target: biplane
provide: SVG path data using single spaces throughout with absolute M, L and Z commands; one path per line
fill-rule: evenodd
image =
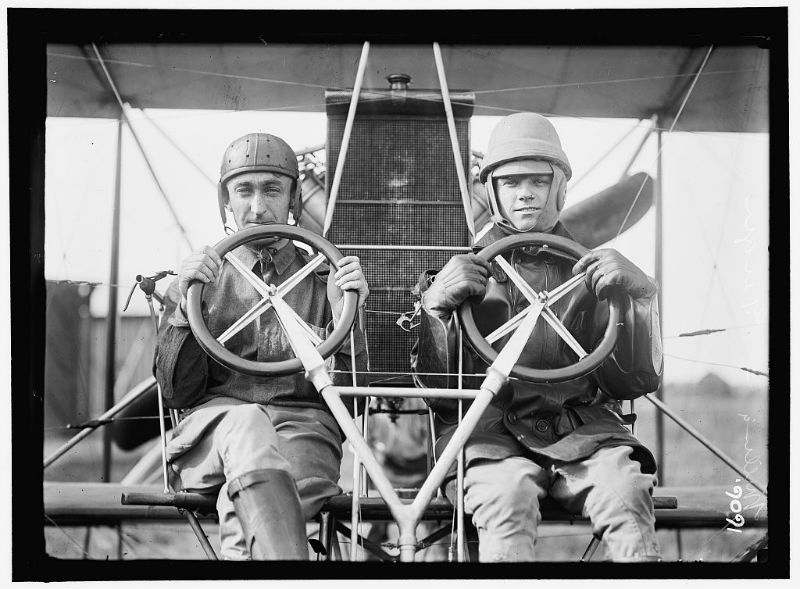
M 171 424 L 149 372 L 160 304 L 171 270 L 200 238 L 232 247 L 219 226 L 201 236 L 185 221 L 194 205 L 214 219 L 215 164 L 198 163 L 186 141 L 204 141 L 202 132 L 171 137 L 163 113 L 235 112 L 312 114 L 319 141 L 294 146 L 302 172 L 303 215 L 285 235 L 332 259 L 338 252 L 360 256 L 372 291 L 367 305 L 370 366 L 361 386 L 334 388 L 319 361 L 320 354 L 299 325 L 287 322 L 299 364 L 330 406 L 348 440 L 351 460 L 343 469 L 343 495 L 332 500 L 309 529 L 310 547 L 317 560 L 415 561 L 428 548 L 427 560 L 470 561 L 475 541 L 462 505 L 452 505 L 437 489 L 447 468 L 462 458 L 459 442 L 433 461 L 426 395 L 455 395 L 473 402 L 463 416 L 461 446 L 491 397 L 483 389 L 428 390 L 415 387 L 409 371 L 409 353 L 415 337 L 414 285 L 422 270 L 441 267 L 454 253 L 467 251 L 489 221 L 485 195 L 475 175 L 482 157 L 479 128 L 485 119 L 525 110 L 550 115 L 557 125 L 575 125 L 574 144 L 596 142 L 569 187 L 582 198 L 569 201 L 561 219 L 583 247 L 625 247 L 647 242 L 645 263 L 662 287 L 660 306 L 667 317 L 687 316 L 664 327 L 666 364 L 662 388 L 631 405 L 638 434 L 648 439 L 664 468 L 654 499 L 667 561 L 704 560 L 703 550 L 712 540 L 729 546 L 716 557 L 727 562 L 767 562 L 768 538 L 766 451 L 764 443 L 758 470 L 744 436 L 764 435 L 767 413 L 766 312 L 755 319 L 727 301 L 730 325 L 708 324 L 714 304 L 699 288 L 727 288 L 715 277 L 728 209 L 736 204 L 716 194 L 708 195 L 716 215 L 678 229 L 676 216 L 665 230 L 666 203 L 686 185 L 688 170 L 665 169 L 664 160 L 682 147 L 708 137 L 743 136 L 745 158 L 766 175 L 775 68 L 783 64 L 781 36 L 771 26 L 786 12 L 736 11 L 726 16 L 755 19 L 754 33 L 718 32 L 614 44 L 609 30 L 585 46 L 574 32 L 556 43 L 551 32 L 536 42 L 519 38 L 475 42 L 451 35 L 416 34 L 400 43 L 394 35 L 379 34 L 292 42 L 283 34 L 242 35 L 236 42 L 206 42 L 201 36 L 164 34 L 158 39 L 108 34 L 73 42 L 46 38 L 47 121 L 92 119 L 115 122 L 119 146 L 125 132 L 132 154 L 117 146 L 107 286 L 76 275 L 48 282 L 48 331 L 61 323 L 49 310 L 92 315 L 88 293 L 108 295 L 103 315 L 105 372 L 83 380 L 65 403 L 83 409 L 45 427 L 54 433 L 44 452 L 43 523 L 47 537 L 94 528 L 116 529 L 122 558 L 122 525 L 185 525 L 197 538 L 171 559 L 217 558 L 213 544 L 214 507 L 207 497 L 170 490 L 164 477 L 163 444 Z M 701 348 L 679 348 L 684 341 L 729 337 L 753 341 L 752 355 L 710 364 L 741 373 L 747 403 L 717 376 L 695 383 L 690 395 L 670 399 L 671 369 Z M 160 233 L 124 226 L 120 201 L 126 159 L 135 157 L 161 205 Z M 547 559 L 590 561 L 603 540 L 591 536 L 584 518 L 565 513 L 554 505 L 544 509 L 545 524 L 569 536 L 579 529 L 587 546 L 569 554 L 555 539 Z M 685 233 L 704 233 L 703 272 L 713 274 L 701 282 L 670 283 L 664 260 L 684 250 Z M 80 446 L 102 437 L 102 473 L 92 481 L 63 476 Z M 161 262 L 129 276 L 120 275 L 119 252 L 139 239 L 166 253 Z M 75 378 L 80 346 L 78 338 L 70 356 L 47 383 L 44 404 Z M 720 404 L 728 407 L 724 419 L 739 438 L 723 446 L 702 430 Z M 765 217 L 770 185 L 764 175 L 751 182 L 745 206 Z M 180 198 L 167 168 L 191 176 L 208 195 Z M 119 347 L 125 297 L 140 309 L 136 336 L 129 325 L 124 349 Z M 589 16 L 547 12 L 553 22 L 586 30 Z M 690 288 L 706 307 L 691 312 L 677 291 Z M 366 410 L 354 420 L 345 409 L 351 398 L 367 398 Z M 137 456 L 121 475 L 112 463 L 122 450 Z M 154 137 L 177 163 L 152 161 Z M 206 350 L 224 364 L 226 350 L 211 338 Z M 398 26 L 413 23 L 413 14 L 392 12 L 378 17 L 396 18 Z M 500 13 L 475 13 L 492 26 L 502 22 Z M 748 262 L 757 265 L 766 258 L 765 242 Z M 498 354 L 507 367 L 515 363 L 512 350 Z M 603 185 L 593 175 L 602 171 L 616 179 Z M 651 12 L 626 15 L 639 25 Z M 342 22 L 343 15 L 303 15 Z M 47 555 L 65 559 L 59 554 L 48 540 Z M 235 132 L 210 149 L 218 153 Z M 736 151 L 725 164 L 742 165 Z M 683 198 L 705 198 L 688 188 Z M 658 14 L 675 23 L 680 13 Z M 89 531 L 81 552 L 88 557 Z M 729 193 L 736 180 L 724 178 Z M 124 559 L 142 558 L 129 550 Z

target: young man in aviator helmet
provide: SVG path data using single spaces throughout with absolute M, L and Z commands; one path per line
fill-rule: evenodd
M 308 559 L 305 522 L 314 516 L 328 498 L 342 492 L 337 484 L 342 453 L 340 428 L 313 386 L 300 374 L 267 378 L 250 376 L 231 371 L 208 357 L 195 340 L 186 318 L 186 296 L 189 283 L 195 279 L 205 283 L 203 303 L 210 331 L 217 336 L 260 300 L 260 295 L 231 264 L 224 264 L 212 247 L 204 246 L 187 257 L 167 292 L 166 310 L 157 340 L 156 375 L 168 407 L 184 410 L 166 450 L 174 488 L 205 493 L 216 493 L 222 557 L 228 559 Z M 280 137 L 256 132 L 233 141 L 224 153 L 218 189 L 219 210 L 224 225 L 229 211 L 238 230 L 273 223 L 287 223 L 291 209 L 296 220 L 300 216 L 299 171 L 295 153 Z M 284 295 L 284 300 L 323 338 L 342 314 L 344 290 L 358 291 L 360 307 L 369 293 L 358 257 L 346 255 L 335 273 L 333 268 L 310 274 Z M 287 239 L 269 239 L 242 245 L 232 252 L 268 284 L 280 285 L 308 262 L 308 255 Z M 293 357 L 291 348 L 272 309 L 225 344 L 233 353 L 250 360 L 277 361 Z M 367 363 L 363 325 L 354 330 L 357 369 L 365 371 Z M 328 368 L 350 371 L 350 346 L 346 341 L 341 352 L 327 359 Z M 343 375 L 333 374 L 334 383 Z
M 533 561 L 542 499 L 548 495 L 571 512 L 588 514 L 595 534 L 602 535 L 609 558 L 619 561 L 657 560 L 659 553 L 651 495 L 655 482 L 656 465 L 652 454 L 626 429 L 620 402 L 657 390 L 662 364 L 655 282 L 614 249 L 598 249 L 576 262 L 538 247 L 523 247 L 506 254 L 509 262 L 536 292 L 553 289 L 581 271 L 587 271 L 585 285 L 575 289 L 551 309 L 586 350 L 601 338 L 609 317 L 606 305 L 596 302 L 606 296 L 608 287 L 622 288 L 627 294 L 626 322 L 632 325 L 630 332 L 619 337 L 615 350 L 598 369 L 586 376 L 562 383 L 536 384 L 514 379 L 506 383 L 486 411 L 466 444 L 465 505 L 479 533 L 480 561 Z M 479 177 L 486 186 L 493 226 L 475 245 L 476 250 L 508 235 L 535 231 L 572 238 L 559 221 L 572 169 L 554 127 L 545 117 L 531 113 L 519 113 L 503 118 L 493 131 Z M 473 307 L 477 326 L 485 336 L 529 305 L 524 297 L 496 264 L 490 264 L 473 253 L 455 256 L 437 273 L 423 273 L 419 287 L 422 294 L 419 338 L 411 356 L 417 382 L 426 387 L 454 386 L 454 379 L 426 374 L 458 371 L 453 311 L 470 295 L 482 301 Z M 574 364 L 574 355 L 547 322 L 539 320 L 517 363 L 532 368 L 549 369 Z M 431 401 L 437 417 L 437 453 L 443 449 L 457 425 L 457 401 Z M 465 347 L 463 374 L 484 373 L 487 366 L 478 356 Z M 464 387 L 478 388 L 483 378 L 465 378 Z M 454 495 L 452 478 L 446 490 Z

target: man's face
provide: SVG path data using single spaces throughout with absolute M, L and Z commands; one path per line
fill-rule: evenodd
M 549 198 L 553 175 L 552 174 L 516 174 L 495 178 L 497 199 L 501 214 L 517 229 L 521 231 L 548 231 L 554 226 L 559 216 L 556 196 Z
M 287 224 L 292 198 L 293 180 L 286 175 L 269 172 L 246 172 L 237 175 L 230 179 L 226 185 L 229 200 L 228 205 L 233 214 L 238 229 L 270 223 Z

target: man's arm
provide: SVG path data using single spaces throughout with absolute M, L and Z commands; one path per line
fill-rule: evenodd
M 456 322 L 454 315 L 455 308 L 469 296 L 483 296 L 488 278 L 488 264 L 473 254 L 453 257 L 439 273 L 429 271 L 422 274 L 418 287 L 420 298 L 418 338 L 411 350 L 411 367 L 415 385 L 424 388 L 454 388 L 458 385 L 456 375 L 458 368 L 458 348 Z M 432 409 L 445 419 L 455 418 L 458 406 L 458 400 L 441 398 L 426 400 Z M 465 350 L 463 357 L 463 372 L 469 374 L 473 372 L 472 355 Z M 480 386 L 473 378 L 464 378 L 464 386 Z
M 431 311 L 427 305 L 425 298 L 431 282 L 435 277 L 435 272 L 427 271 L 422 274 L 417 288 L 420 295 L 418 314 L 419 319 L 418 332 L 418 337 L 411 350 L 411 368 L 414 379 L 418 386 L 429 388 L 450 388 L 450 379 L 446 376 L 433 376 L 427 373 L 453 373 L 457 368 L 454 359 L 456 355 L 455 321 L 452 312 L 445 314 L 438 312 Z M 427 302 L 430 305 L 430 296 Z
M 457 371 L 454 310 L 465 300 L 471 296 L 483 297 L 490 272 L 488 262 L 473 253 L 453 256 L 438 273 L 426 272 L 421 276 L 418 288 L 421 298 L 419 336 L 411 354 L 411 364 L 416 384 L 430 388 L 456 386 L 448 376 L 430 376 L 422 373 L 452 373 Z
M 605 299 L 610 289 L 623 289 L 627 294 L 622 317 L 625 327 L 620 332 L 614 351 L 595 374 L 601 389 L 615 399 L 631 399 L 657 390 L 663 365 L 657 298 L 658 288 L 657 283 L 616 250 L 604 249 L 591 252 L 582 258 L 574 267 L 573 274 L 585 270 L 587 287 L 600 299 Z M 595 342 L 601 338 L 607 324 L 608 312 L 605 305 L 598 305 L 595 314 Z
M 169 287 L 165 295 L 165 309 L 159 329 L 154 366 L 154 374 L 161 388 L 165 404 L 171 408 L 189 408 L 205 393 L 208 371 L 207 357 L 192 334 L 188 321 L 179 306 L 180 294 L 176 280 Z
M 628 298 L 628 302 L 625 306 L 624 321 L 625 327 L 619 333 L 617 344 L 613 352 L 596 373 L 599 386 L 612 397 L 618 399 L 632 399 L 654 391 L 658 388 L 663 368 L 663 360 L 658 310 L 657 294 L 651 297 L 639 299 Z
M 188 287 L 194 279 L 207 284 L 217 282 L 223 261 L 212 247 L 206 245 L 194 251 L 182 261 L 177 279 L 168 288 L 165 298 L 165 310 L 159 330 L 154 368 L 154 373 L 160 385 L 165 403 L 170 408 L 190 408 L 205 392 L 208 373 L 207 357 L 195 340 L 184 312 Z
M 352 331 L 346 338 L 340 349 L 326 361 L 326 368 L 334 371 L 331 376 L 335 385 L 344 386 L 352 386 L 353 356 L 351 352 L 355 354 L 355 372 L 364 372 L 368 370 L 368 352 L 366 336 L 366 316 L 364 306 L 369 294 L 369 288 L 357 256 L 343 256 L 338 263 L 338 269 L 330 266 L 326 289 L 326 294 L 332 317 L 326 328 L 328 337 L 338 322 L 342 312 L 344 291 L 352 291 L 358 294 L 357 314 Z M 363 398 L 359 402 L 359 407 L 363 407 Z M 356 382 L 360 384 L 362 379 L 357 378 Z

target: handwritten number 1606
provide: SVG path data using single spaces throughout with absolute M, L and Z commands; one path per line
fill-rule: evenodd
M 733 493 L 725 490 L 725 494 L 732 499 L 731 500 L 729 505 L 730 511 L 734 513 L 733 519 L 729 518 L 726 518 L 727 523 L 734 527 L 725 528 L 730 532 L 741 533 L 741 527 L 745 524 L 745 520 L 741 513 L 742 509 L 742 505 L 740 499 L 742 496 L 742 488 L 738 485 L 733 487 Z M 737 478 L 737 482 L 741 481 Z

